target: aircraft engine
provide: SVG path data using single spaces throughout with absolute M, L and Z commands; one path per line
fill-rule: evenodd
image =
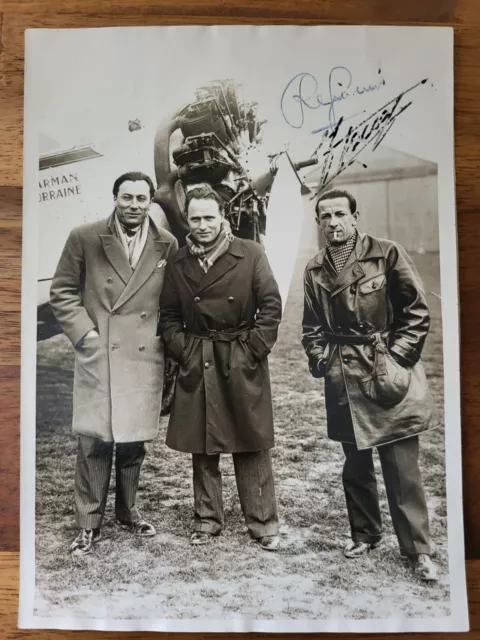
M 281 153 L 268 155 L 262 147 L 262 133 L 266 120 L 259 119 L 257 111 L 258 103 L 240 100 L 241 87 L 232 80 L 220 80 L 198 89 L 194 101 L 180 109 L 158 126 L 155 141 L 155 169 L 158 188 L 154 199 L 164 210 L 173 233 L 182 246 L 188 231 L 184 210 L 185 194 L 197 184 L 209 183 L 225 202 L 225 214 L 236 236 L 260 242 L 266 231 L 266 215 L 269 196 L 276 171 L 276 160 Z M 313 158 L 298 164 L 303 167 L 316 164 L 317 159 Z

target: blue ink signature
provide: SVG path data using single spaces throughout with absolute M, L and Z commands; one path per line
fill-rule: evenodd
M 288 83 L 282 93 L 280 107 L 285 121 L 293 128 L 299 129 L 303 127 L 307 110 L 315 110 L 328 107 L 328 124 L 313 130 L 312 134 L 333 129 L 337 126 L 338 122 L 335 106 L 353 96 L 358 96 L 379 90 L 386 84 L 379 68 L 378 73 L 380 77 L 377 83 L 362 86 L 357 84 L 354 88 L 352 74 L 346 66 L 335 66 L 330 70 L 328 80 L 328 89 L 326 97 L 320 92 L 318 81 L 311 73 L 305 72 L 298 73 Z M 360 112 L 342 119 L 344 120 L 351 119 L 364 112 Z

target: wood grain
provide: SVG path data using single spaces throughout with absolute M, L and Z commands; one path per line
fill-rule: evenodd
M 420 2 L 396 3 L 389 3 L 382 0 L 365 0 L 361 3 L 357 0 L 316 0 L 296 2 L 289 0 L 252 0 L 232 3 L 207 0 L 158 1 L 152 0 L 117 0 L 114 4 L 107 0 L 69 0 L 65 3 L 60 0 L 4 0 L 0 5 L 0 12 L 23 14 L 58 12 L 65 14 L 88 14 L 109 13 L 115 18 L 118 14 L 131 14 L 137 18 L 144 15 L 171 16 L 178 19 L 209 16 L 214 22 L 219 22 L 223 19 L 239 18 L 243 20 L 261 19 L 266 20 L 287 20 L 293 22 L 304 20 L 335 22 L 377 24 L 400 22 L 458 23 L 478 16 L 475 11 L 475 2 L 455 2 L 455 0 L 424 0 Z
M 230 2 L 221 0 L 74 0 L 0 0 L 0 319 L 2 330 L 0 341 L 0 391 L 2 400 L 0 420 L 0 638 L 92 638 L 108 634 L 23 631 L 15 631 L 18 593 L 19 422 L 20 344 L 21 212 L 23 87 L 23 37 L 25 28 L 40 27 L 58 28 L 179 24 L 287 24 L 291 23 L 306 24 L 425 24 L 455 27 L 455 116 L 460 294 L 462 401 L 464 476 L 464 503 L 469 594 L 472 631 L 467 637 L 480 638 L 480 493 L 477 489 L 478 463 L 480 452 L 480 372 L 478 319 L 480 315 L 480 278 L 477 259 L 480 236 L 477 209 L 480 198 L 480 5 L 477 0 L 407 0 L 392 2 L 381 0 L 257 0 Z M 133 639 L 153 635 L 126 633 L 122 637 Z

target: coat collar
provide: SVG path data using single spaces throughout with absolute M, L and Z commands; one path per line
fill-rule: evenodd
M 115 231 L 114 218 L 114 213 L 112 213 L 107 220 L 105 233 L 99 234 L 99 237 L 103 247 L 106 256 L 109 261 L 124 283 L 127 284 L 133 272 L 125 253 L 123 246 Z
M 374 237 L 364 233 L 358 232 L 358 236 L 354 251 L 351 253 L 355 255 L 357 261 L 367 260 L 375 258 L 382 258 L 386 256 L 378 240 Z M 312 269 L 323 266 L 326 260 L 328 260 L 326 249 L 322 249 L 315 257 L 307 268 Z
M 361 278 L 364 274 L 361 262 L 371 259 L 384 257 L 384 253 L 380 244 L 376 238 L 359 232 L 356 244 L 345 265 L 341 272 L 337 273 L 329 256 L 326 249 L 322 249 L 308 267 L 311 270 L 320 270 L 314 275 L 314 279 L 324 288 L 328 291 L 332 297 L 336 295 Z
M 182 261 L 184 274 L 196 292 L 203 290 L 215 282 L 236 265 L 239 259 L 244 256 L 244 249 L 241 241 L 236 237 L 231 243 L 226 253 L 221 256 L 205 274 L 199 263 L 197 257 L 191 255 L 187 248 L 178 254 L 175 261 Z
M 168 253 L 171 242 L 162 238 L 157 227 L 151 218 L 146 243 L 136 269 L 133 271 L 126 256 L 122 243 L 116 235 L 113 214 L 107 220 L 107 228 L 110 233 L 99 235 L 107 258 L 122 279 L 126 286 L 115 303 L 112 310 L 116 310 L 126 302 L 135 294 L 151 275 L 160 260 Z

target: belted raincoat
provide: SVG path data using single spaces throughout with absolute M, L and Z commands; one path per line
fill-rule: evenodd
M 359 449 L 366 449 L 417 434 L 435 426 L 432 420 L 433 405 L 420 356 L 429 328 L 429 314 L 421 280 L 407 252 L 394 242 L 359 233 L 355 247 L 341 272 L 337 274 L 327 250 L 323 248 L 307 265 L 304 276 L 305 295 L 302 343 L 308 357 L 311 372 L 316 377 L 324 377 L 328 434 L 331 439 L 356 444 Z
M 274 447 L 272 400 L 267 356 L 276 342 L 282 309 L 278 288 L 263 248 L 256 242 L 235 238 L 227 251 L 205 273 L 196 258 L 184 246 L 173 256 L 167 267 L 161 298 L 160 326 L 167 352 L 180 363 L 166 441 L 168 446 L 179 451 L 211 454 L 259 451 Z

